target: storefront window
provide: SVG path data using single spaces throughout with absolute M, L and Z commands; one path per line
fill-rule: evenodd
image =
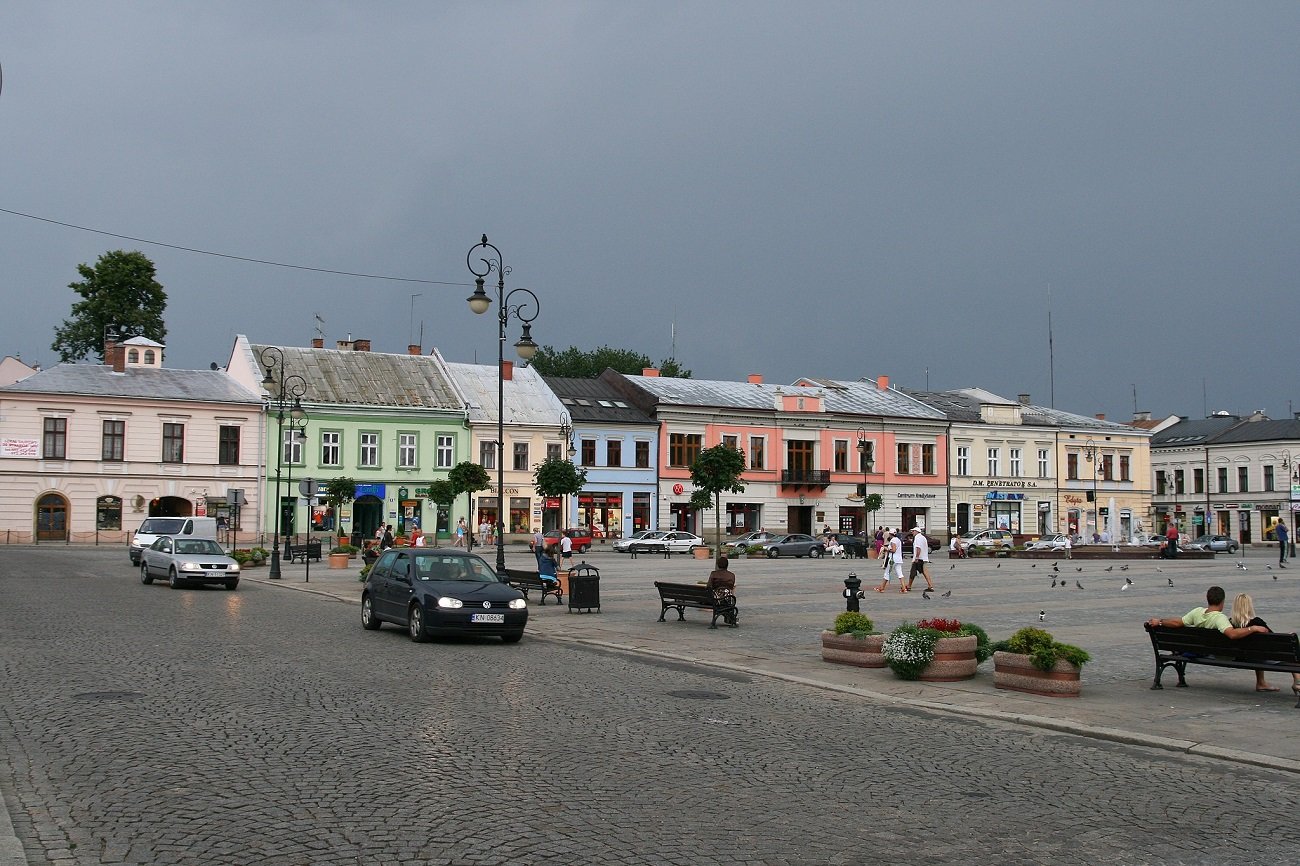
M 111 496 L 102 496 L 97 501 L 97 528 L 101 530 L 121 530 L 121 508 L 122 502 L 119 497 Z
M 650 529 L 651 514 L 650 510 L 651 500 L 651 494 L 647 492 L 641 493 L 633 493 L 632 532 Z
M 593 492 L 578 495 L 578 525 L 591 527 L 595 532 L 611 537 L 617 537 L 610 534 L 621 532 L 623 513 L 623 501 L 621 493 L 609 493 Z
M 490 526 L 495 527 L 498 519 L 497 497 L 480 497 L 477 501 L 477 518 L 472 525 L 477 526 L 485 522 Z
M 991 527 L 1016 533 L 1020 533 L 1020 502 L 992 500 L 988 503 Z
M 527 497 L 510 497 L 510 512 L 509 531 L 518 534 L 531 532 L 529 511 L 531 500 Z

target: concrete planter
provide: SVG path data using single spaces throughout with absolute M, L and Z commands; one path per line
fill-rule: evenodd
M 328 567 L 331 569 L 345 569 L 349 567 L 350 561 L 349 553 L 330 553 L 328 556 Z
M 712 558 L 712 551 L 706 547 L 695 547 L 692 551 L 694 558 L 701 560 L 707 560 Z
M 1064 660 L 1059 660 L 1051 671 L 1043 671 L 1034 667 L 1028 655 L 1000 651 L 994 653 L 995 676 L 994 681 L 996 687 L 1036 695 L 1054 697 L 1079 697 L 1081 692 L 1080 669 Z
M 976 657 L 978 639 L 974 635 L 958 637 L 940 638 L 936 643 L 934 649 L 934 659 L 921 673 L 920 680 L 928 682 L 951 682 L 969 679 L 975 675 L 978 664 Z
M 873 634 L 860 639 L 851 634 L 836 635 L 833 631 L 826 630 L 821 633 L 822 651 L 822 659 L 828 662 L 868 668 L 882 668 L 887 665 L 882 654 L 882 647 L 886 636 L 882 634 Z

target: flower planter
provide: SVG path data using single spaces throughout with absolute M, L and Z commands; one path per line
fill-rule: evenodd
M 350 561 L 350 556 L 346 553 L 330 553 L 328 556 L 328 567 L 331 569 L 345 569 L 349 567 Z
M 712 558 L 712 553 L 710 549 L 706 547 L 697 547 L 692 550 L 694 558 L 701 560 L 707 560 Z
M 823 660 L 828 662 L 870 668 L 882 668 L 887 666 L 881 651 L 886 636 L 882 634 L 868 635 L 864 638 L 858 638 L 851 634 L 836 635 L 833 631 L 826 630 L 821 633 Z
M 1028 655 L 998 651 L 993 656 L 995 668 L 994 684 L 997 688 L 1017 691 L 1036 695 L 1054 697 L 1079 697 L 1081 689 L 1080 669 L 1062 659 L 1058 661 L 1051 671 L 1043 671 L 1034 667 Z
M 960 637 L 939 638 L 934 647 L 934 660 L 922 671 L 919 680 L 929 682 L 952 682 L 970 679 L 975 675 L 978 664 L 976 657 L 978 639 L 973 635 Z

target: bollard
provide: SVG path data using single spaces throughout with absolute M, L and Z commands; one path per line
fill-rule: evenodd
M 846 600 L 847 611 L 852 612 L 859 612 L 859 600 L 864 596 L 860 589 L 861 581 L 854 572 L 851 572 L 844 580 L 845 588 L 842 594 Z

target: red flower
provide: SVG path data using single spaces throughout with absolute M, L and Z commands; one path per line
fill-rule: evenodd
M 941 618 L 934 618 L 919 621 L 915 624 L 918 628 L 931 629 L 938 631 L 952 633 L 958 632 L 962 626 L 958 620 Z

